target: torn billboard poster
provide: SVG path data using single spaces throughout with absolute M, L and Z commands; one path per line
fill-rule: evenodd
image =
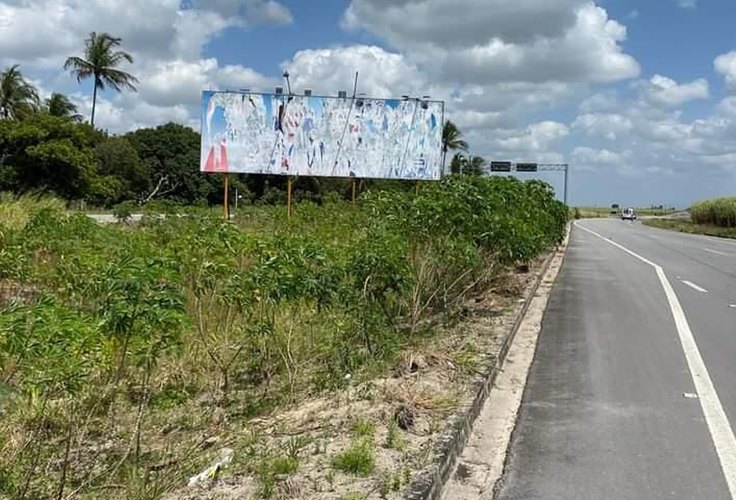
M 385 99 L 327 97 L 205 91 L 202 102 L 202 132 L 201 171 L 308 176 L 432 180 L 440 179 L 442 171 L 442 135 L 444 102 L 413 99 Z

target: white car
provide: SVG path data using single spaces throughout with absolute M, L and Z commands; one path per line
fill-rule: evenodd
M 621 219 L 624 220 L 628 220 L 635 221 L 637 217 L 635 212 L 633 208 L 626 208 L 622 210 Z

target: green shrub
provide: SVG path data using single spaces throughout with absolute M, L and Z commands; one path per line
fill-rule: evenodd
M 332 462 L 332 467 L 343 472 L 359 476 L 368 476 L 373 473 L 375 466 L 375 461 L 374 450 L 370 443 L 366 440 L 362 439 L 356 441 L 346 450 L 333 457 Z

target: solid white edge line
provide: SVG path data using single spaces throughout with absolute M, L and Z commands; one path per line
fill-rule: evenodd
M 704 293 L 708 293 L 708 290 L 705 289 L 697 285 L 690 281 L 686 280 L 681 280 L 682 283 L 690 287 L 699 292 Z
M 727 416 L 719 398 L 688 322 L 678 298 L 662 267 L 628 249 L 597 233 L 580 225 L 576 221 L 575 226 L 623 250 L 643 262 L 648 264 L 654 268 L 666 295 L 676 326 L 680 340 L 691 375 L 712 440 L 732 499 L 736 498 L 736 439 Z
M 730 256 L 730 254 L 718 251 L 712 250 L 707 248 L 703 248 L 704 251 L 714 254 L 722 256 Z

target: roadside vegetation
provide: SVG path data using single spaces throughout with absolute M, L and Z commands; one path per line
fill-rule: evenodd
M 716 226 L 723 228 L 736 228 L 736 197 L 725 198 L 725 197 L 700 202 L 693 205 L 690 210 L 692 216 L 692 220 L 695 224 Z
M 442 145 L 452 174 L 439 183 L 357 180 L 358 203 L 352 205 L 353 180 L 300 178 L 294 184 L 295 214 L 286 218 L 286 177 L 230 175 L 230 204 L 239 206 L 230 222 L 222 222 L 222 176 L 199 173 L 200 135 L 191 128 L 171 123 L 115 136 L 95 127 L 97 96 L 104 89 L 135 91 L 137 78 L 125 70 L 133 61 L 118 37 L 93 31 L 85 41 L 81 55 L 69 57 L 64 66 L 78 81 L 93 80 L 90 124 L 65 95 L 54 93 L 45 99 L 15 65 L 0 72 L 0 499 L 127 499 L 203 498 L 202 490 L 180 491 L 189 480 L 209 484 L 227 471 L 242 481 L 232 498 L 295 498 L 296 491 L 329 492 L 336 498 L 391 497 L 408 484 L 412 471 L 429 461 L 428 437 L 442 431 L 442 421 L 458 406 L 463 382 L 476 375 L 496 339 L 490 334 L 502 309 L 518 305 L 520 276 L 561 240 L 569 213 L 545 182 L 483 176 L 486 160 L 470 153 L 458 127 L 446 121 Z M 285 431 L 270 419 L 291 411 L 324 422 Z M 485 314 L 475 319 L 486 328 L 450 336 L 446 325 L 471 317 L 473 306 Z M 119 223 L 99 226 L 86 215 L 93 210 L 112 213 Z M 390 402 L 380 401 L 371 385 L 380 383 Z M 292 481 L 299 473 L 310 473 L 308 487 Z M 308 406 L 323 407 L 322 417 L 304 415 Z M 406 431 L 422 424 L 423 438 Z M 143 221 L 132 223 L 131 214 L 144 213 Z M 427 345 L 428 359 L 416 352 Z
M 698 234 L 730 238 L 736 238 L 736 198 L 730 198 L 721 198 L 699 202 L 693 205 L 689 211 L 691 215 L 690 220 L 680 219 L 654 219 L 643 222 L 650 226 L 687 233 Z
M 420 186 L 419 194 L 403 191 L 368 191 L 356 209 L 346 203 L 297 205 L 293 219 L 286 220 L 283 207 L 250 207 L 232 224 L 223 222 L 206 210 L 146 219 L 137 226 L 122 223 L 100 227 L 83 214 L 67 214 L 54 199 L 3 198 L 0 222 L 0 436 L 0 490 L 12 498 L 96 498 L 156 498 L 203 465 L 195 458 L 203 439 L 186 431 L 212 421 L 253 419 L 279 407 L 383 373 L 408 344 L 428 337 L 437 321 L 457 310 L 467 298 L 487 289 L 508 266 L 530 262 L 561 240 L 568 212 L 545 183 L 510 179 L 457 176 Z M 354 445 L 332 458 L 331 469 L 364 476 L 372 472 L 371 424 L 356 424 Z M 259 472 L 264 489 L 272 475 L 298 467 L 278 454 Z M 383 441 L 399 449 L 402 441 L 395 431 Z

